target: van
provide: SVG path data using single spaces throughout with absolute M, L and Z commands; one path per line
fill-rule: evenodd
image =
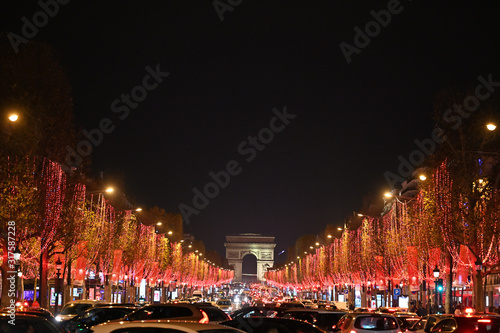
M 200 290 L 195 290 L 194 292 L 193 290 L 193 294 L 192 297 L 194 298 L 198 298 L 203 299 L 203 292 Z

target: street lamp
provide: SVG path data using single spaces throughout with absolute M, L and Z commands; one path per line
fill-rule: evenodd
M 437 263 L 433 271 L 433 275 L 435 279 L 435 298 L 436 306 L 439 307 L 439 279 L 440 271 L 437 265 Z
M 56 273 L 56 297 L 55 304 L 54 313 L 57 313 L 58 309 L 59 302 L 60 286 L 60 279 L 61 275 L 62 263 L 59 256 L 58 257 L 58 258 L 56 262 L 55 261 Z
M 436 280 L 439 278 L 440 272 L 439 267 L 438 269 L 437 264 L 435 268 L 433 271 L 433 275 Z

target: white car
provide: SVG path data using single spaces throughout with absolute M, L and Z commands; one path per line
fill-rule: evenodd
M 333 330 L 334 332 L 345 333 L 401 333 L 401 329 L 397 320 L 393 315 L 382 313 L 374 313 L 352 312 L 343 316 L 335 326 Z
M 145 332 L 166 333 L 170 333 L 174 332 L 181 333 L 205 333 L 203 332 L 212 333 L 245 333 L 241 330 L 229 327 L 215 324 L 204 324 L 189 322 L 175 322 L 156 320 L 157 321 L 152 320 L 150 321 L 138 321 L 128 322 L 124 321 L 116 322 L 109 322 L 92 327 L 93 333 L 141 333 Z

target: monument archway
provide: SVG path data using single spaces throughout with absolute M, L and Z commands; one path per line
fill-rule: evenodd
M 243 273 L 242 268 L 243 258 L 247 255 L 251 254 L 255 256 L 257 260 L 257 271 L 256 278 L 259 282 L 264 280 L 264 274 L 267 270 L 272 268 L 274 264 L 274 249 L 276 245 L 275 241 L 275 237 L 252 233 L 244 233 L 236 235 L 226 236 L 226 240 L 225 244 L 226 250 L 226 259 L 228 260 L 228 264 L 234 268 L 234 277 L 233 282 L 243 282 Z

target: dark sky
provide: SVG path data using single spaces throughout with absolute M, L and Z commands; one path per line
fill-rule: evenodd
M 93 169 L 108 175 L 121 175 L 125 181 L 125 193 L 144 207 L 157 205 L 175 213 L 182 202 L 193 207 L 193 188 L 202 189 L 211 179 L 208 173 L 224 170 L 229 161 L 236 160 L 242 172 L 230 178 L 230 183 L 197 215 L 192 215 L 184 230 L 204 241 L 207 247 L 224 253 L 223 241 L 228 233 L 253 232 L 276 236 L 279 250 L 292 245 L 300 235 L 319 233 L 329 223 L 342 224 L 345 217 L 361 207 L 362 197 L 369 193 L 382 193 L 385 185 L 384 171 L 397 172 L 399 154 L 406 156 L 415 148 L 414 140 L 430 137 L 433 96 L 442 88 L 457 84 L 475 86 L 479 75 L 491 75 L 500 80 L 499 5 L 497 1 L 404 1 L 392 8 L 396 1 L 243 1 L 220 18 L 211 1 L 125 1 L 71 1 L 62 5 L 32 39 L 48 41 L 54 46 L 73 86 L 76 123 L 88 131 L 97 128 L 102 119 L 109 118 L 115 126 L 92 151 Z M 238 146 L 270 125 L 274 107 L 281 112 L 286 105 L 287 112 L 297 116 L 248 162 L 249 155 L 238 153 Z M 389 23 L 380 29 L 348 64 L 339 46 L 343 42 L 353 45 L 356 26 L 363 30 L 374 17 L 369 12 L 387 10 L 388 6 L 394 10 Z M 170 74 L 125 116 L 123 112 L 113 112 L 111 104 L 143 83 L 147 66 Z M 23 16 L 31 22 L 42 7 L 35 1 L 11 1 L 1 12 L 2 29 L 22 35 Z

